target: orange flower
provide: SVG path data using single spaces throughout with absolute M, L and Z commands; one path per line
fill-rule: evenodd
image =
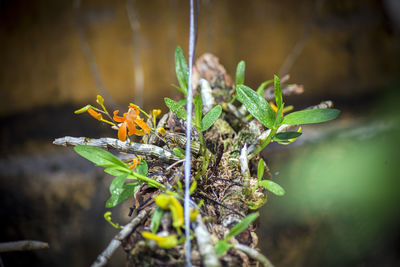
M 147 134 L 151 131 L 149 127 L 143 120 L 139 115 L 139 111 L 135 105 L 130 105 L 128 111 L 128 112 L 123 114 L 123 117 L 117 115 L 119 112 L 119 110 L 114 111 L 114 116 L 113 117 L 114 121 L 118 122 L 122 123 L 121 124 L 118 131 L 118 136 L 119 140 L 124 141 L 126 141 L 127 131 L 129 136 L 133 135 L 134 134 L 140 136 Z M 137 129 L 136 126 L 138 126 L 142 129 Z
M 91 116 L 98 120 L 101 120 L 102 119 L 102 115 L 98 112 L 97 112 L 91 108 L 90 107 L 87 111 Z
M 139 163 L 139 159 L 138 158 L 134 158 L 132 161 L 132 165 L 129 166 L 129 169 L 136 169 L 136 168 Z

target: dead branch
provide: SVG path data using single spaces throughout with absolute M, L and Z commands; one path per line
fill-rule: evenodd
M 204 266 L 211 267 L 217 267 L 221 266 L 218 257 L 215 252 L 214 247 L 214 245 L 212 241 L 211 236 L 202 220 L 202 218 L 200 214 L 199 214 L 196 219 L 196 224 L 198 224 L 193 227 L 195 233 L 197 244 L 199 248 L 199 252 L 203 259 L 203 262 Z
M 112 138 L 108 138 L 92 139 L 84 137 L 75 137 L 65 136 L 67 137 L 58 138 L 52 143 L 56 145 L 66 146 L 87 145 L 100 148 L 107 149 L 114 149 L 123 152 L 147 156 L 167 161 L 177 161 L 181 159 L 172 153 L 160 147 L 154 145 L 144 144 L 140 144 L 132 142 L 123 142 L 117 139 Z
M 238 243 L 239 244 L 234 244 L 234 248 L 244 252 L 251 258 L 256 260 L 260 262 L 265 267 L 273 267 L 274 265 L 263 255 L 255 249 L 252 248 Z
M 123 227 L 123 229 L 114 237 L 106 248 L 97 258 L 95 262 L 90 266 L 93 267 L 98 267 L 105 266 L 108 262 L 111 257 L 116 250 L 121 244 L 122 240 L 123 240 L 130 234 L 131 234 L 134 229 L 147 217 L 149 213 L 149 209 L 144 209 L 129 223 Z
M 23 241 L 4 242 L 0 243 L 0 254 L 1 252 L 20 251 L 28 251 L 32 250 L 49 248 L 49 244 L 45 242 L 39 241 L 29 240 L 25 240 Z

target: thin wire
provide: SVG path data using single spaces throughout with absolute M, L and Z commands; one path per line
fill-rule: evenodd
M 187 104 L 187 123 L 186 134 L 187 138 L 185 156 L 185 185 L 184 208 L 185 229 L 186 247 L 186 262 L 188 267 L 192 266 L 191 261 L 191 251 L 190 228 L 190 188 L 191 166 L 191 131 L 192 109 L 192 102 L 193 98 L 192 87 L 192 72 L 193 62 L 195 54 L 195 49 L 197 30 L 197 18 L 195 23 L 194 5 L 194 1 L 190 0 L 190 16 L 189 39 L 189 51 L 188 64 L 189 70 L 188 81 Z M 197 0 L 196 1 L 197 6 L 196 13 L 198 12 L 198 4 Z

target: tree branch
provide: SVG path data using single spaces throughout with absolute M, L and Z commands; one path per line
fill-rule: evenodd
M 152 157 L 158 158 L 162 160 L 169 161 L 177 161 L 181 159 L 172 153 L 160 147 L 154 145 L 144 144 L 140 144 L 132 142 L 123 142 L 117 139 L 112 138 L 108 138 L 92 139 L 84 137 L 75 137 L 65 136 L 67 137 L 57 138 L 52 144 L 66 146 L 87 145 L 107 149 L 115 149 L 119 151 L 129 153 L 142 155 Z
M 0 243 L 0 254 L 1 252 L 18 251 L 25 251 L 32 250 L 49 248 L 49 247 L 48 243 L 40 241 L 29 240 L 25 240 L 23 241 L 4 242 Z
M 122 240 L 126 238 L 144 219 L 149 214 L 149 210 L 148 209 L 144 209 L 129 223 L 123 227 L 123 229 L 113 238 L 109 244 L 97 258 L 95 262 L 90 266 L 93 267 L 98 267 L 105 266 L 108 262 L 111 257 L 116 250 L 121 244 Z
M 234 248 L 241 251 L 245 252 L 249 257 L 254 259 L 258 261 L 263 264 L 264 267 L 273 267 L 273 264 L 263 255 L 255 249 L 252 248 L 244 245 L 242 244 L 234 244 Z
M 202 218 L 200 214 L 199 214 L 196 219 L 197 224 L 194 228 L 197 243 L 199 248 L 199 252 L 203 259 L 203 262 L 204 266 L 211 267 L 217 267 L 221 266 L 216 253 L 215 254 L 214 246 L 212 241 L 211 236 L 202 220 Z

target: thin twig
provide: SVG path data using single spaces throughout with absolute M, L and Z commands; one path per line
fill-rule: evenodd
M 202 218 L 200 214 L 196 217 L 196 225 L 195 223 L 191 224 L 194 225 L 194 231 L 200 255 L 202 256 L 203 261 L 203 265 L 209 267 L 217 267 L 221 266 L 220 262 L 219 262 L 217 254 L 215 252 L 214 246 L 212 241 L 211 236 L 202 220 Z
M 164 170 L 167 171 L 172 168 L 178 164 L 182 163 L 186 160 L 184 159 L 180 159 L 182 160 L 179 160 L 169 166 Z
M 83 53 L 86 59 L 89 64 L 90 69 L 98 91 L 105 99 L 109 105 L 115 108 L 117 107 L 111 96 L 108 92 L 102 81 L 98 67 L 96 63 L 95 58 L 90 47 L 87 39 L 84 32 L 80 9 L 80 1 L 78 0 L 74 2 L 75 20 L 75 26 L 77 31 L 80 44 Z
M 32 250 L 49 248 L 49 244 L 45 242 L 39 241 L 29 240 L 25 240 L 23 241 L 4 242 L 0 243 L 0 253 L 2 252 L 17 251 L 28 251 Z
M 274 266 L 266 257 L 256 250 L 250 247 L 246 246 L 242 244 L 234 244 L 234 248 L 241 251 L 245 252 L 249 257 L 258 261 L 265 267 L 272 267 Z
M 141 155 L 157 158 L 167 161 L 177 161 L 181 159 L 172 153 L 160 147 L 154 145 L 144 144 L 140 144 L 132 142 L 123 142 L 117 139 L 112 138 L 108 138 L 92 139 L 84 137 L 75 137 L 65 136 L 67 137 L 57 138 L 52 144 L 64 146 L 71 145 L 69 146 L 83 145 L 87 145 L 100 148 L 107 149 L 114 149 L 123 152 Z
M 116 250 L 121 244 L 123 239 L 125 239 L 144 219 L 149 213 L 149 210 L 145 209 L 144 208 L 133 220 L 132 218 L 131 222 L 124 226 L 122 230 L 113 238 L 109 244 L 97 258 L 95 262 L 90 266 L 93 267 L 98 267 L 105 266 L 108 262 L 111 257 Z

